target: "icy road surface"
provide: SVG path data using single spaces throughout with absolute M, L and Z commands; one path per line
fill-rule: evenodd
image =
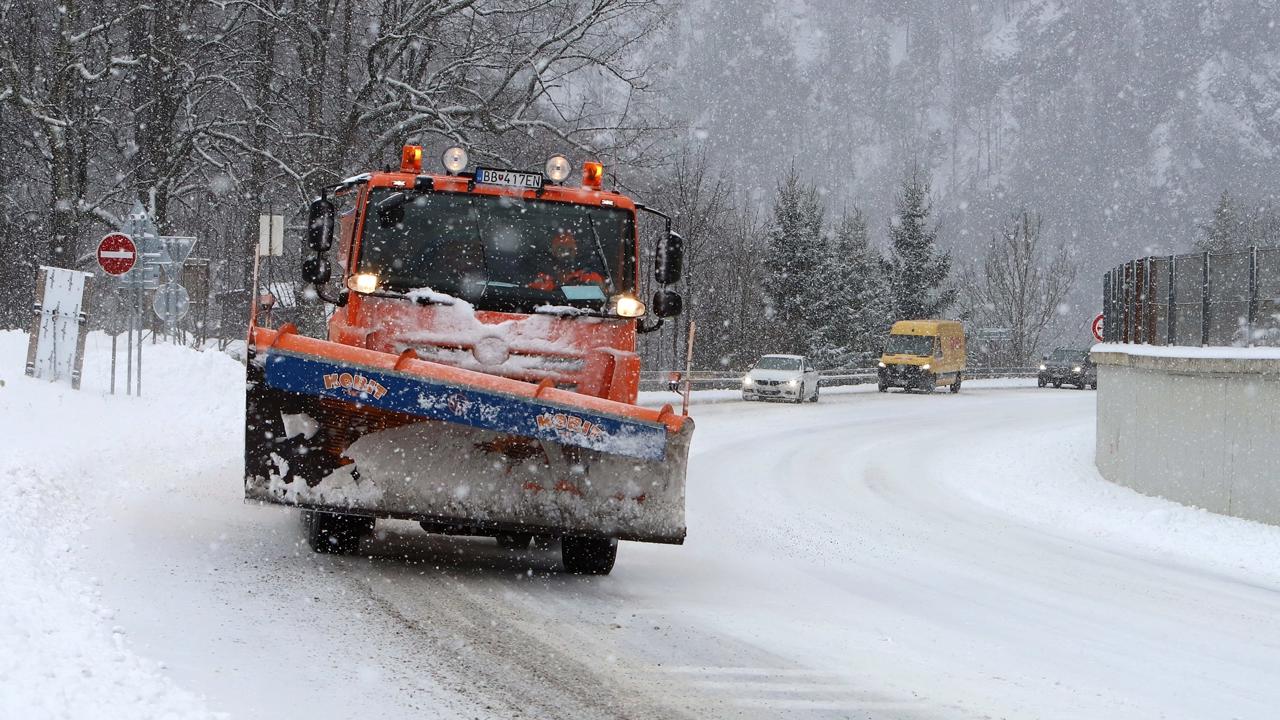
M 469 718 L 1274 718 L 1280 703 L 1280 529 L 1216 516 L 1111 487 L 1092 471 L 1094 393 L 1029 387 L 1025 382 L 967 383 L 960 396 L 881 395 L 862 388 L 825 391 L 818 405 L 766 405 L 733 401 L 733 393 L 707 393 L 699 404 L 689 477 L 687 545 L 622 544 L 615 573 L 602 579 L 560 575 L 556 548 L 509 553 L 490 540 L 430 537 L 409 523 L 385 523 L 358 557 L 319 557 L 306 549 L 294 510 L 243 504 L 240 485 L 242 392 L 241 367 L 224 355 L 149 345 L 145 398 L 106 397 L 103 344 L 94 338 L 82 393 L 20 377 L 25 336 L 0 332 L 0 426 L 9 448 L 0 458 L 0 498 L 12 521 L 0 525 L 0 717 Z

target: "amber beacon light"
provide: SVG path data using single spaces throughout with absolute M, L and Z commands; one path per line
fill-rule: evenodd
M 600 162 L 588 161 L 583 164 L 583 187 L 598 190 L 602 189 L 603 179 L 603 166 Z
M 418 174 L 421 170 L 422 164 L 422 147 L 417 145 L 407 145 L 403 147 L 402 156 L 401 172 Z

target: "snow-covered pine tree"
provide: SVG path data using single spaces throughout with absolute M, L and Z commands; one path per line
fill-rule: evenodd
M 936 245 L 937 227 L 929 227 L 930 203 L 928 182 L 920 179 L 918 171 L 913 171 L 910 177 L 904 180 L 895 202 L 895 213 L 889 228 L 890 256 L 882 265 L 889 284 L 894 320 L 938 318 L 956 301 L 957 290 L 950 280 L 951 260 L 949 254 L 939 251 Z
M 1203 227 L 1204 235 L 1197 239 L 1194 244 L 1196 251 L 1217 253 L 1232 252 L 1245 249 L 1248 245 L 1245 219 L 1241 210 L 1228 191 L 1224 191 L 1219 198 L 1218 203 L 1213 212 L 1211 222 Z
M 851 367 L 861 366 L 867 355 L 878 349 L 892 320 L 887 285 L 881 266 L 883 260 L 880 254 L 870 243 L 865 219 L 860 209 L 855 208 L 842 214 L 827 245 L 827 256 L 820 269 L 822 296 L 818 305 L 822 322 L 811 344 L 815 362 L 822 368 Z
M 822 226 L 825 211 L 815 186 L 804 183 L 793 167 L 779 184 L 769 231 L 763 283 L 767 304 L 765 310 L 769 352 L 803 354 L 808 352 L 812 331 L 822 320 L 816 306 L 821 294 L 820 284 L 816 282 L 818 265 L 823 258 Z

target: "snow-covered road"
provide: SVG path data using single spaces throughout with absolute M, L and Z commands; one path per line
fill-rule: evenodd
M 160 347 L 151 350 L 147 398 L 105 398 L 100 363 L 92 362 L 81 394 L 21 378 L 21 336 L 0 332 L 0 428 L 15 450 L 0 460 L 0 499 L 19 519 L 0 532 L 0 562 L 11 580 L 0 592 L 0 717 L 193 717 L 222 712 L 234 717 L 627 718 L 1272 718 L 1280 704 L 1280 529 L 1206 514 L 1108 485 L 1092 471 L 1093 392 L 1038 390 L 1018 382 L 971 383 L 958 396 L 882 395 L 859 388 L 825 392 L 818 406 L 746 404 L 715 393 L 699 406 L 689 474 L 688 541 L 683 547 L 623 543 L 614 573 L 604 579 L 560 575 L 557 550 L 501 551 L 492 540 L 430 537 L 409 523 L 385 523 L 358 557 L 315 556 L 307 549 L 293 511 L 243 504 L 240 485 L 242 388 L 238 365 L 223 355 Z

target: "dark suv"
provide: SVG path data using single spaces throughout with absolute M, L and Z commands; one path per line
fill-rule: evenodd
M 1097 369 L 1091 358 L 1088 350 L 1060 348 L 1045 356 L 1038 373 L 1038 387 L 1044 387 L 1049 384 L 1059 389 L 1063 384 L 1074 385 L 1079 389 L 1083 389 L 1087 386 L 1097 390 Z

